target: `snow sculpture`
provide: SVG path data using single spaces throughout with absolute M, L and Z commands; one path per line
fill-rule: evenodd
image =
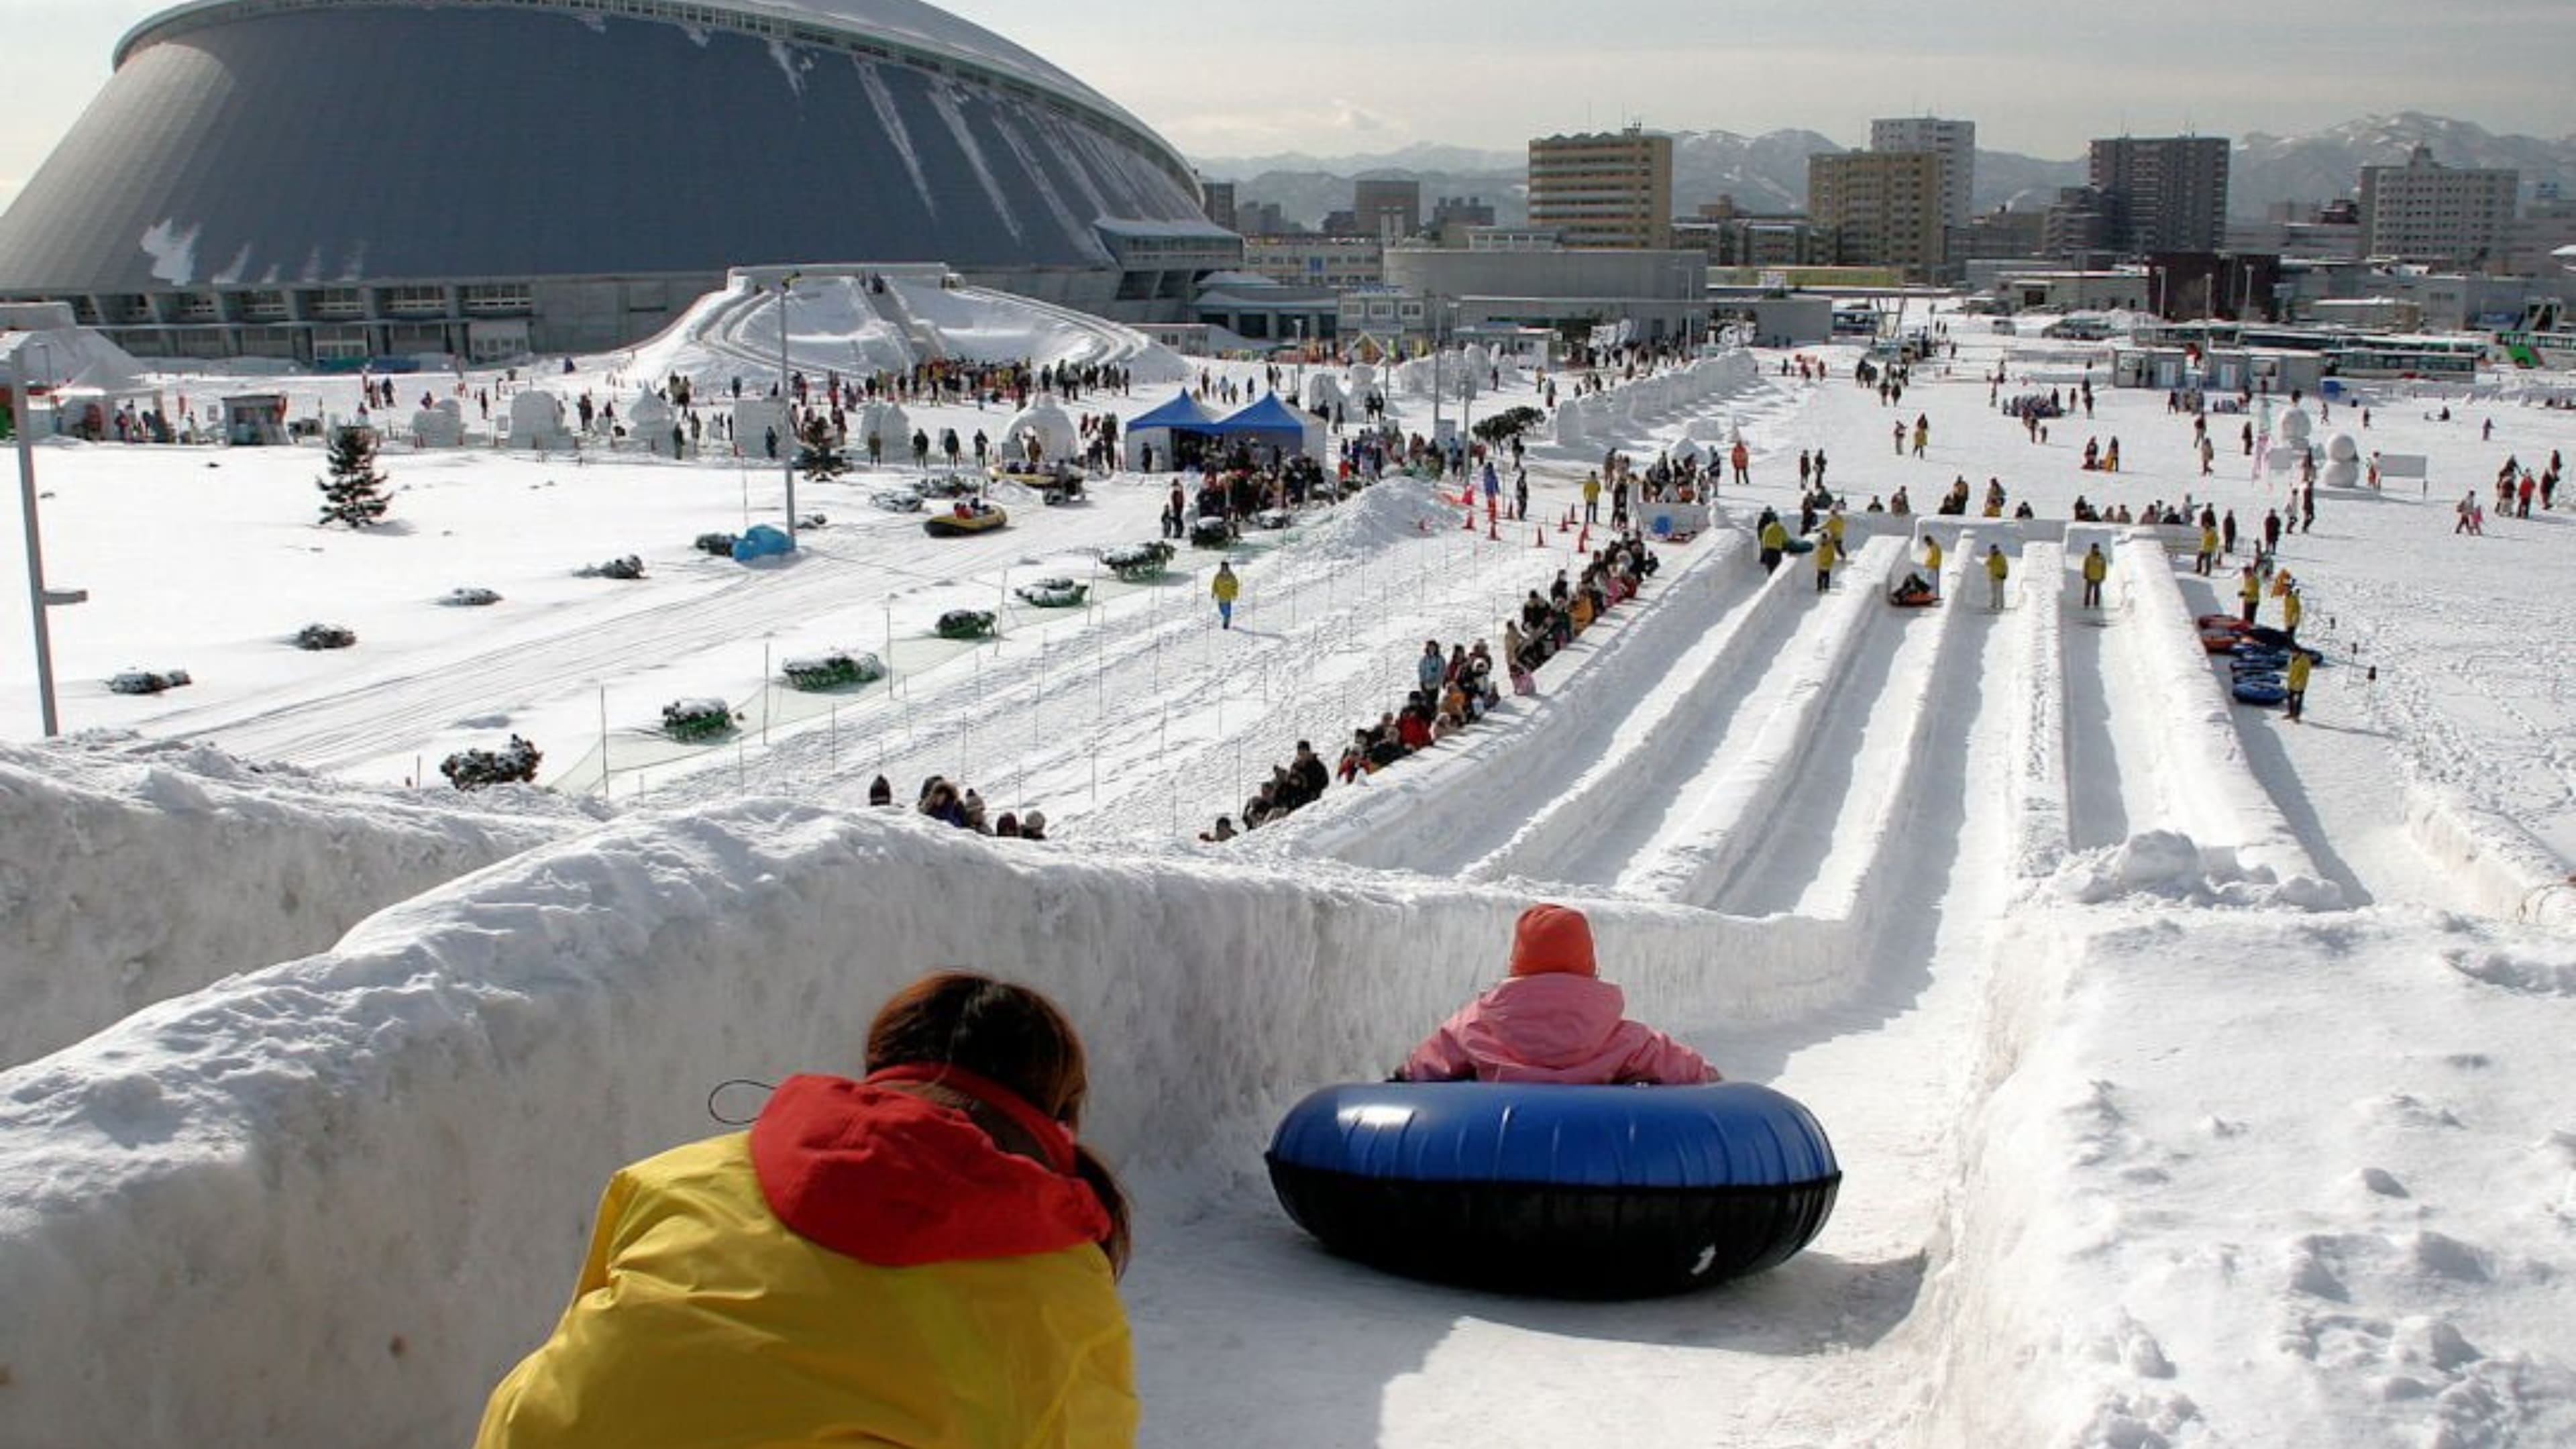
M 1303 395 L 1305 407 L 1310 411 L 1325 413 L 1336 407 L 1347 407 L 1348 398 L 1339 379 L 1329 373 L 1317 372 L 1308 378 Z
M 1555 411 L 1553 422 L 1554 441 L 1561 446 L 1578 450 L 1588 445 L 1590 435 L 1582 399 L 1564 401 Z
M 566 450 L 574 446 L 571 435 L 564 425 L 564 410 L 561 400 L 550 393 L 532 390 L 516 394 L 511 401 L 508 438 L 510 447 L 542 451 Z
M 650 452 L 660 456 L 670 452 L 674 409 L 652 389 L 643 389 L 626 412 L 631 435 L 641 440 Z
M 2302 447 L 2312 434 L 2313 420 L 2302 407 L 2293 406 L 2284 412 L 2278 420 L 2277 435 L 2282 442 L 2294 448 Z
M 1005 430 L 1002 441 L 1004 458 L 1015 463 L 1028 459 L 1028 439 L 1035 437 L 1040 449 L 1039 463 L 1072 459 L 1080 454 L 1081 446 L 1079 430 L 1062 408 L 1051 400 L 1041 399 L 1014 417 Z
M 901 460 L 909 457 L 910 441 L 913 429 L 910 419 L 900 406 L 886 401 L 872 401 L 861 407 L 851 421 L 851 443 L 863 451 L 868 450 L 868 441 L 872 435 L 878 440 L 878 454 L 883 459 Z
M 423 449 L 451 449 L 461 447 L 464 441 L 464 428 L 459 403 L 451 398 L 416 413 L 410 422 L 410 434 L 415 447 Z

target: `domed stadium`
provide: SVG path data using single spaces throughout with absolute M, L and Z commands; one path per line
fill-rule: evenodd
M 944 264 L 972 281 L 1133 321 L 1184 319 L 1195 279 L 1240 261 L 1240 241 L 1203 218 L 1194 174 L 1175 149 L 1114 103 L 1028 50 L 917 0 L 196 0 L 144 21 L 119 44 L 112 79 L 0 221 L 0 300 L 60 300 L 138 357 L 273 357 L 326 364 L 440 352 L 479 361 L 619 347 L 654 334 L 734 268 L 820 262 Z

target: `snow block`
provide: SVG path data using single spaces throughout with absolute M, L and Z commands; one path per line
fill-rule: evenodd
M 1392 1083 L 1327 1087 L 1309 1096 L 1282 1120 L 1267 1156 L 1274 1188 L 1289 1215 L 1334 1252 L 1401 1274 L 1504 1292 L 1580 1298 L 1631 1298 L 1683 1292 L 1776 1266 L 1810 1243 L 1830 1216 L 1842 1174 L 1823 1129 L 1802 1105 L 1750 1082 L 1655 1088 L 1477 1083 Z

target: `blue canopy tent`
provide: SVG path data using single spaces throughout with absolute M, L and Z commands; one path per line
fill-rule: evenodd
M 1275 394 L 1265 394 L 1262 398 L 1210 428 L 1228 441 L 1244 441 L 1259 451 L 1266 447 L 1275 447 L 1283 458 L 1300 454 L 1323 460 L 1326 425 L 1320 418 L 1288 408 Z
M 1193 456 L 1206 439 L 1218 431 L 1217 420 L 1185 389 L 1168 402 L 1128 422 L 1123 433 L 1124 464 L 1130 470 L 1143 470 L 1143 453 L 1149 446 L 1162 468 L 1172 468 L 1184 450 L 1180 438 L 1188 435 L 1196 440 L 1186 448 Z

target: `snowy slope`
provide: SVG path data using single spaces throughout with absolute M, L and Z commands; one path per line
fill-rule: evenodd
M 1221 851 L 1187 842 L 1306 737 L 1326 750 L 1399 697 L 1423 638 L 1494 637 L 1519 596 L 1580 559 L 1553 525 L 1471 529 L 1424 484 L 1389 483 L 1246 554 L 1242 628 L 1214 629 L 1198 552 L 1167 587 L 1101 591 L 1089 609 L 1013 615 L 996 644 L 930 646 L 928 619 L 1046 572 L 1093 579 L 1098 548 L 1151 535 L 1161 480 L 1113 479 L 1078 509 L 1020 509 L 1004 534 L 935 547 L 851 484 L 794 566 L 753 572 L 687 557 L 688 530 L 780 503 L 764 468 L 397 457 L 409 535 L 356 541 L 306 527 L 312 455 L 220 453 L 223 487 L 182 486 L 159 454 L 48 448 L 49 528 L 101 597 L 59 621 L 70 678 L 169 653 L 210 661 L 198 700 L 71 696 L 74 720 L 274 747 L 373 780 L 507 724 L 575 760 L 607 711 L 620 739 L 673 694 L 763 699 L 760 655 L 828 641 L 891 648 L 898 681 L 722 749 L 608 774 L 620 817 L 383 909 L 313 956 L 177 996 L 0 1077 L 0 1300 L 45 1308 L 0 1319 L 9 1438 L 451 1444 L 561 1305 L 600 1179 L 618 1161 L 714 1130 L 708 1095 L 729 1079 L 846 1068 L 876 1002 L 922 968 L 965 960 L 1027 978 L 1063 999 L 1102 1062 L 1091 1128 L 1139 1189 L 1142 1250 L 1127 1283 L 1150 1445 L 1564 1445 L 1601 1433 L 1638 1445 L 2554 1443 L 2576 1436 L 2566 1252 L 2576 1186 L 2561 1045 L 2576 1026 L 2563 647 L 2531 612 L 2576 579 L 2561 515 L 2450 536 L 2447 497 L 2331 493 L 2283 550 L 2329 653 L 2303 727 L 2229 703 L 2190 622 L 2225 602 L 2150 539 L 2064 524 L 2068 502 L 2206 496 L 2254 529 L 2282 488 L 2241 472 L 2204 481 L 2160 395 L 2110 393 L 2039 446 L 1988 409 L 1984 369 L 2078 378 L 2082 353 L 1965 333 L 1954 374 L 1927 366 L 1893 415 L 1932 421 L 1930 457 L 1893 456 L 1876 394 L 1732 366 L 1721 387 L 1625 384 L 1572 445 L 1536 449 L 1534 514 L 1554 520 L 1599 449 L 1747 437 L 1756 482 L 1721 499 L 1728 516 L 1483 727 Z M 1325 1257 L 1270 1202 L 1258 1155 L 1275 1115 L 1317 1082 L 1376 1073 L 1497 968 L 1513 912 L 1535 896 L 1585 901 L 1633 1011 L 1817 1111 L 1849 1174 L 1835 1219 L 1809 1253 L 1754 1282 L 1650 1306 L 1532 1304 L 1388 1280 Z M 1824 595 L 1800 566 L 1763 580 L 1741 530 L 1819 444 L 1852 501 L 1998 476 L 2041 517 L 1951 527 L 1943 608 L 1898 615 L 1874 597 L 1908 544 L 1898 520 L 1856 513 L 1860 557 Z M 2388 387 L 2364 446 L 2429 453 L 2447 489 L 2576 442 L 2576 415 L 2494 403 L 2495 442 Z M 173 918 L 238 916 L 298 846 L 255 832 L 202 872 L 184 818 L 145 817 L 134 857 Z M 1043 805 L 1061 844 L 980 841 L 852 806 L 879 771 L 904 795 L 933 770 L 981 787 L 994 809 Z M 470 560 L 529 615 L 465 628 L 424 610 Z M 356 659 L 268 652 L 322 598 L 362 619 Z M 557 569 L 657 540 L 649 580 L 604 599 Z M 2098 538 L 2115 560 L 2106 609 L 2081 609 L 2073 560 Z M 322 810 L 369 827 L 438 793 L 368 792 Z M 184 549 L 114 526 L 143 505 L 187 520 Z M 273 563 L 249 590 L 191 553 L 249 548 Z M 2117 479 L 2076 469 L 2085 433 L 2125 437 Z M 1984 609 L 1986 542 L 2014 561 L 2005 610 Z M 924 424 L 998 430 L 1003 418 L 955 408 Z M 29 667 L 6 655 L 0 701 L 15 710 Z M 1161 397 L 1085 399 L 1130 415 Z

